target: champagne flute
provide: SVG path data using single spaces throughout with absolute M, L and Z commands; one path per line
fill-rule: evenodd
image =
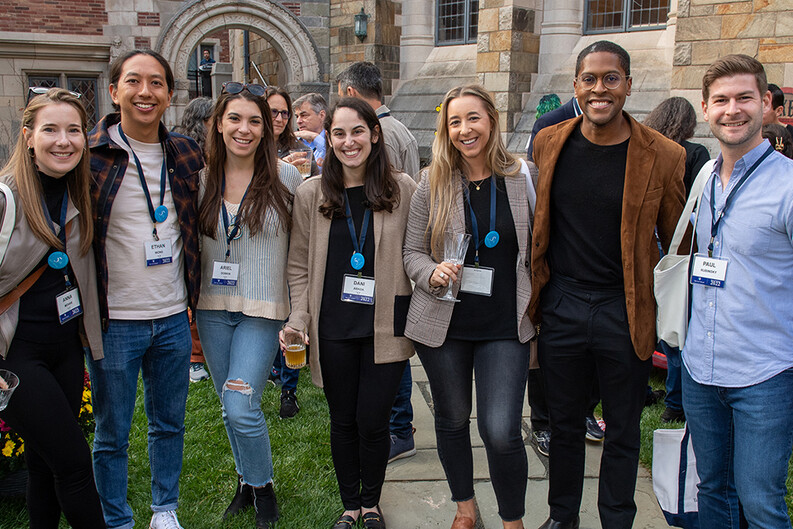
M 445 235 L 444 242 L 444 256 L 443 261 L 454 265 L 463 265 L 471 239 L 471 235 L 463 233 L 453 233 L 449 232 Z M 452 283 L 450 282 L 445 296 L 438 296 L 437 299 L 445 301 L 459 302 L 452 292 Z

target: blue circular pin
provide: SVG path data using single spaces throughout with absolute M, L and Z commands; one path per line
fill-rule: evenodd
M 158 223 L 162 223 L 167 219 L 168 215 L 168 211 L 167 206 L 161 205 L 156 208 L 154 213 L 155 219 Z
M 58 270 L 62 269 L 66 267 L 69 261 L 69 259 L 65 252 L 57 251 L 49 255 L 47 261 L 49 266 L 54 269 Z
M 365 263 L 365 259 L 362 254 L 358 252 L 354 252 L 350 260 L 351 266 L 356 270 L 361 270 Z
M 498 244 L 500 237 L 497 231 L 491 231 L 486 234 L 484 242 L 488 248 L 493 248 Z

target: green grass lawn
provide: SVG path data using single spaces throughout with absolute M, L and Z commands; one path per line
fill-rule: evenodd
M 269 384 L 261 401 L 270 432 L 275 470 L 275 489 L 281 511 L 280 529 L 328 528 L 342 510 L 330 456 L 328 410 L 322 391 L 311 384 L 307 368 L 301 376 L 298 391 L 301 410 L 295 419 L 283 420 L 278 418 L 280 392 Z M 254 528 L 253 511 L 248 511 L 224 523 L 221 516 L 234 494 L 236 476 L 229 446 L 221 420 L 219 402 L 209 381 L 191 385 L 188 398 L 184 463 L 181 479 L 179 518 L 185 529 Z M 147 528 L 150 515 L 150 478 L 146 442 L 146 424 L 141 397 L 135 412 L 131 437 L 129 480 L 129 500 L 135 514 L 137 528 Z M 652 431 L 661 426 L 660 416 L 664 409 L 663 402 L 644 409 L 642 420 L 642 436 L 641 463 L 649 469 L 652 464 Z M 28 526 L 24 500 L 0 500 L 0 529 L 19 529 Z M 653 370 L 650 382 L 654 388 L 663 388 L 665 371 Z M 793 490 L 793 473 L 789 467 L 788 490 Z M 793 515 L 791 492 L 787 496 L 789 511 Z M 68 528 L 63 520 L 60 527 Z M 139 386 L 139 398 L 143 392 Z

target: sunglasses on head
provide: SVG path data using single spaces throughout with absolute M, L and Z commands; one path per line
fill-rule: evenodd
M 29 87 L 28 96 L 28 100 L 37 95 L 47 94 L 51 88 L 58 88 L 56 87 Z M 68 91 L 69 94 L 79 99 L 83 96 L 80 92 Z
M 245 90 L 255 96 L 264 96 L 266 87 L 259 84 L 251 84 L 236 82 L 227 82 L 223 84 L 223 91 L 232 95 L 238 94 Z

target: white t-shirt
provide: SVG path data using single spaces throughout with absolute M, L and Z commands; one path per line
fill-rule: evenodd
M 108 270 L 108 288 L 107 299 L 110 319 L 127 320 L 149 320 L 171 316 L 187 309 L 187 293 L 184 277 L 183 243 L 169 182 L 167 177 L 164 204 L 168 210 L 168 216 L 165 222 L 156 224 L 159 240 L 171 240 L 173 257 L 172 263 L 146 267 L 144 243 L 153 241 L 153 226 L 133 154 L 118 132 L 118 124 L 108 128 L 111 139 L 129 153 L 129 162 L 112 206 L 105 245 Z M 159 206 L 161 169 L 164 162 L 162 145 L 140 142 L 128 137 L 129 142 L 140 160 L 154 207 Z

